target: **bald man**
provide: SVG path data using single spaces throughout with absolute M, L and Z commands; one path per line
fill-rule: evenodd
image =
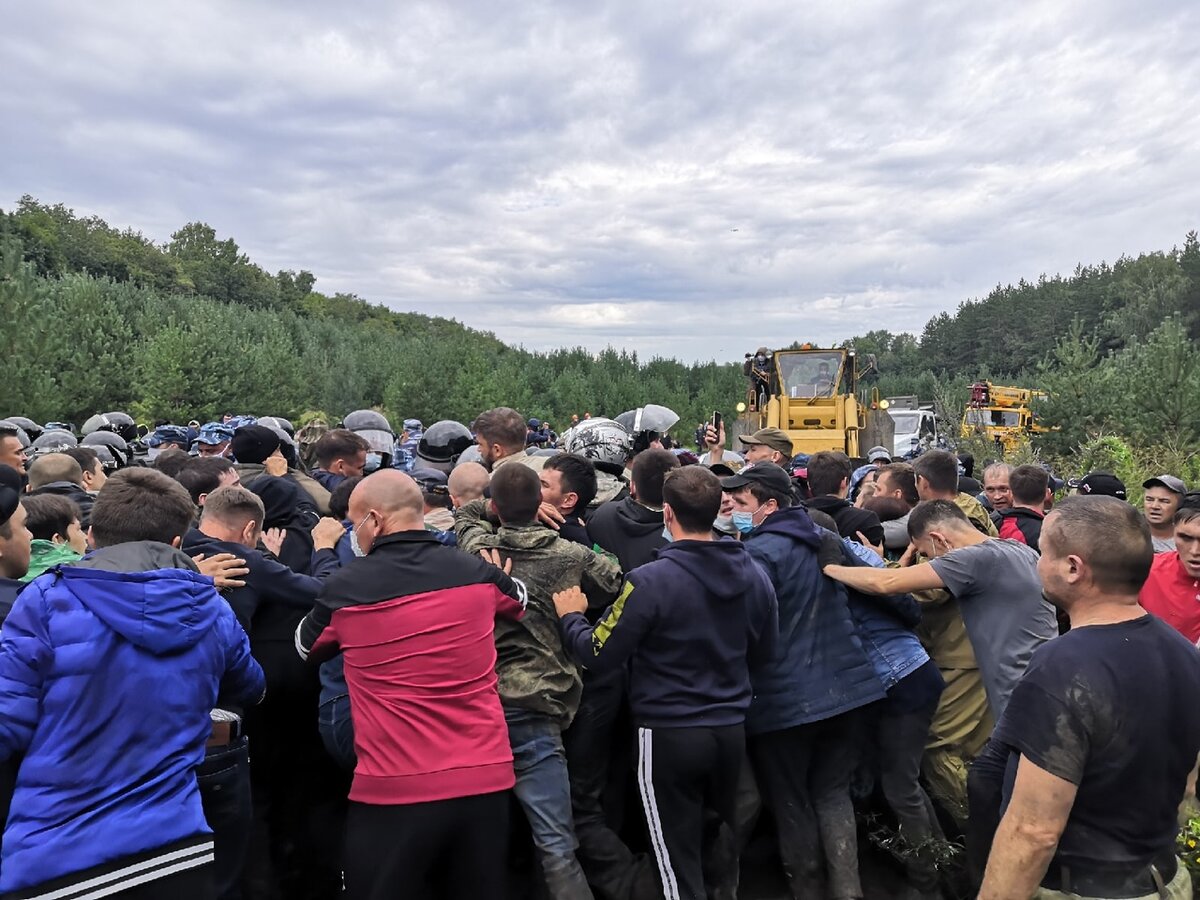
M 475 462 L 466 462 L 456 466 L 450 474 L 448 480 L 448 488 L 455 510 L 475 500 L 482 498 L 489 484 L 490 478 L 488 471 L 483 465 Z
M 444 546 L 424 527 L 422 491 L 407 474 L 385 469 L 362 480 L 350 497 L 348 516 L 359 556 L 327 581 L 314 607 L 296 631 L 296 647 L 302 658 L 319 661 L 343 652 L 357 759 L 346 827 L 345 896 L 350 899 L 405 895 L 413 886 L 438 881 L 445 896 L 501 900 L 505 893 L 509 793 L 515 782 L 512 751 L 497 688 L 494 630 L 496 618 L 521 618 L 525 603 L 525 586 L 481 559 Z

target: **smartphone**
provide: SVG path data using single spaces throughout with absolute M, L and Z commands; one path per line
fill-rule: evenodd
M 717 433 L 719 435 L 722 425 L 722 414 L 718 411 L 714 411 L 711 420 L 711 426 Z

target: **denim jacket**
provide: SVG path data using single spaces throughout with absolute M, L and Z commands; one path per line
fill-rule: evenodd
M 912 629 L 920 622 L 921 615 L 919 606 L 909 594 L 885 596 L 866 595 L 851 589 L 848 593 L 848 605 L 859 637 L 875 672 L 887 690 L 928 661 L 929 657 Z M 842 538 L 846 565 L 868 565 L 882 568 L 884 563 L 873 551 L 847 539 Z

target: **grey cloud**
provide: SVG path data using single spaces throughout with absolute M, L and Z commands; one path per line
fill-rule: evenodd
M 1026 3 L 992 10 L 964 2 L 932 4 L 870 2 L 849 7 L 775 2 L 701 3 L 680 7 L 626 3 L 281 5 L 116 3 L 81 7 L 58 0 L 20 11 L 19 26 L 0 34 L 0 115 L 15 125 L 0 175 L 0 203 L 27 192 L 163 238 L 189 220 L 206 220 L 267 268 L 309 268 L 324 291 L 349 291 L 396 308 L 447 315 L 531 347 L 616 344 L 644 353 L 739 360 L 743 348 L 787 338 L 833 341 L 876 326 L 919 331 L 927 318 L 997 284 L 1179 242 L 1200 207 L 1193 171 L 1200 130 L 1200 12 L 1185 0 Z

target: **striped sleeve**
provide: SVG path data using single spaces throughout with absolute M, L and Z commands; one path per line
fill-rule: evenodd
M 654 622 L 649 599 L 638 592 L 633 581 L 628 580 L 616 599 L 593 629 L 581 613 L 571 613 L 561 620 L 565 646 L 579 663 L 590 670 L 600 672 L 616 669 L 633 655 L 642 639 Z

